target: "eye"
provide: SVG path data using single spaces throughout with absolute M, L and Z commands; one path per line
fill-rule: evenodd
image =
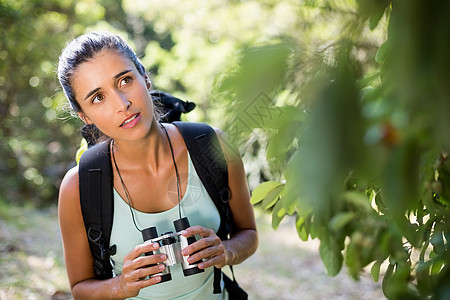
M 132 78 L 130 76 L 126 76 L 128 77 L 124 77 L 122 80 L 121 79 L 119 83 L 120 87 L 122 87 L 127 85 L 132 82 Z
M 98 103 L 104 100 L 105 98 L 106 97 L 102 94 L 99 94 L 95 95 L 92 99 L 92 103 Z

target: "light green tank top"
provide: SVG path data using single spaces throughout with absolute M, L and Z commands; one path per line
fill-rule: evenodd
M 194 299 L 222 300 L 229 299 L 225 291 L 221 294 L 213 294 L 214 268 L 210 267 L 202 273 L 184 277 L 181 266 L 178 264 L 171 267 L 172 280 L 158 284 L 142 289 L 137 297 L 132 299 L 177 299 L 181 300 Z M 192 163 L 190 156 L 188 156 L 188 182 L 186 192 L 181 202 L 181 209 L 182 217 L 188 217 L 191 226 L 198 225 L 217 231 L 220 224 L 220 216 L 217 209 L 200 180 Z M 111 257 L 115 264 L 114 270 L 116 275 L 122 274 L 123 257 L 137 245 L 143 243 L 142 235 L 134 226 L 129 206 L 114 189 L 114 213 L 110 244 L 117 246 L 117 253 Z M 179 218 L 178 205 L 171 209 L 160 213 L 145 213 L 134 210 L 135 218 L 137 225 L 141 230 L 155 225 L 159 235 L 169 231 L 175 232 L 173 221 Z

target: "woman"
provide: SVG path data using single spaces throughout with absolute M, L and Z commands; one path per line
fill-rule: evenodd
M 59 199 L 59 216 L 66 266 L 72 293 L 75 299 L 123 299 L 137 296 L 141 299 L 227 299 L 226 291 L 218 295 L 212 293 L 213 266 L 219 268 L 240 263 L 256 251 L 257 243 L 256 227 L 244 170 L 241 159 L 227 147 L 222 133 L 216 130 L 227 160 L 231 197 L 229 203 L 232 216 L 233 231 L 229 240 L 221 241 L 216 234 L 221 218 L 197 177 L 182 137 L 174 125 L 159 123 L 156 111 L 149 93 L 151 84 L 143 66 L 129 46 L 118 36 L 104 32 L 93 32 L 73 40 L 63 51 L 58 65 L 58 76 L 66 96 L 79 117 L 87 124 L 96 126 L 100 131 L 111 139 L 111 146 L 114 182 L 114 218 L 110 244 L 117 245 L 117 253 L 112 256 L 117 276 L 104 280 L 94 279 L 93 260 L 89 247 L 80 207 L 78 171 L 77 166 L 67 172 L 61 185 Z M 173 280 L 159 284 L 162 277 L 158 275 L 165 267 L 164 262 L 167 258 L 165 254 L 143 255 L 159 248 L 157 243 L 142 244 L 141 229 L 156 225 L 160 233 L 164 232 L 164 224 L 177 219 L 178 193 L 181 200 L 180 207 L 193 225 L 182 233 L 187 237 L 196 235 L 202 237 L 182 251 L 191 263 L 202 260 L 198 267 L 206 272 L 187 277 L 177 277 L 177 271 Z M 174 165 L 178 171 L 180 186 L 178 190 Z

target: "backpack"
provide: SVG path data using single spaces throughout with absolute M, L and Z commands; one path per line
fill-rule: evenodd
M 96 278 L 105 279 L 113 277 L 113 268 L 110 257 L 117 251 L 115 245 L 110 246 L 110 236 L 113 218 L 113 181 L 110 149 L 109 142 L 105 141 L 91 147 L 82 154 L 79 164 L 79 181 L 81 209 L 91 252 L 94 259 L 93 265 Z M 219 212 L 221 220 L 217 236 L 223 240 L 227 239 L 231 229 L 230 209 L 228 203 L 230 196 L 228 185 L 228 174 L 226 161 L 217 137 L 213 128 L 203 123 L 192 123 L 176 121 L 172 123 L 178 128 L 184 140 L 198 175 Z M 238 285 L 234 277 L 234 273 L 232 269 L 233 279 L 228 278 L 220 269 L 214 267 L 214 293 L 221 293 L 220 283 L 222 274 L 231 298 L 233 290 L 246 299 L 246 293 Z

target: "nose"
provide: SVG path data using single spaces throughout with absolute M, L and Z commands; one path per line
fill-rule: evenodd
M 120 112 L 126 112 L 129 108 L 131 106 L 132 102 L 128 100 L 128 97 L 124 94 L 119 92 L 117 94 L 115 98 L 116 98 L 117 111 Z

